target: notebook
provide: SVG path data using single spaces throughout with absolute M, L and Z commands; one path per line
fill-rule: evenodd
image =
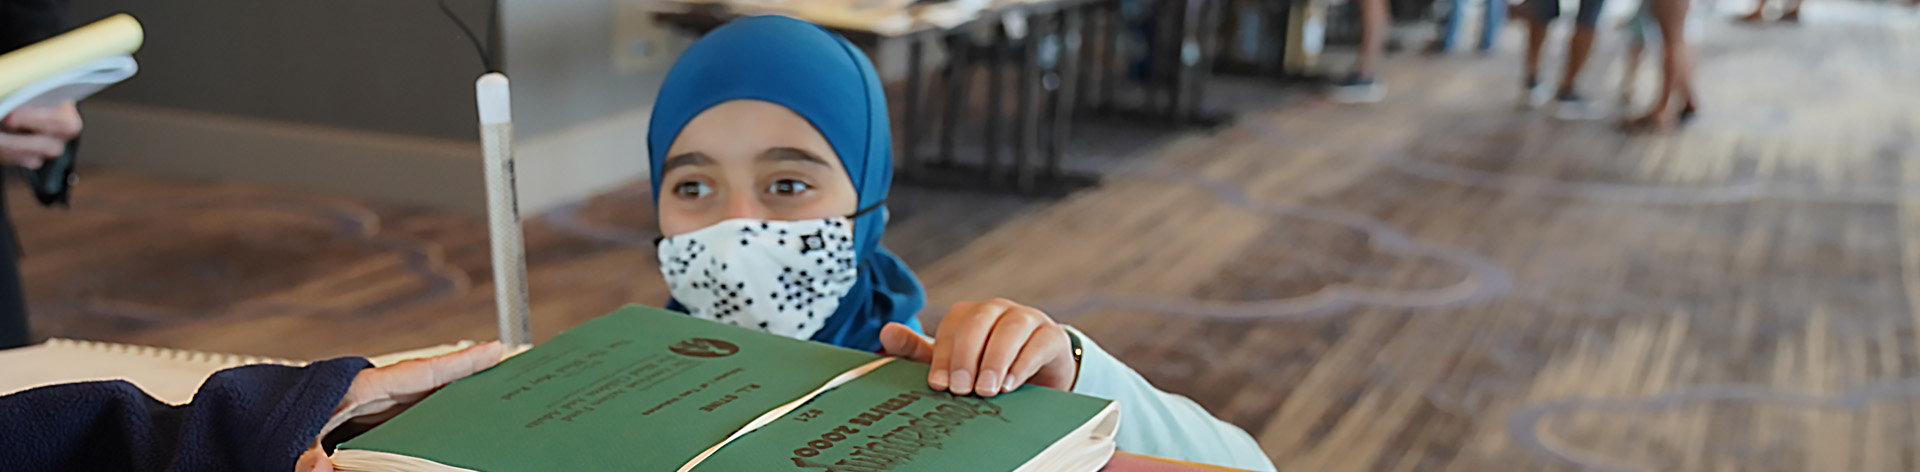
M 338 446 L 332 462 L 339 471 L 589 471 L 600 470 L 690 472 L 813 470 L 919 472 L 1095 472 L 1105 466 L 1114 451 L 1113 435 L 1120 419 L 1117 405 L 1108 400 L 1032 386 L 990 398 L 957 396 L 927 388 L 928 365 L 690 317 L 658 308 L 631 306 L 581 325 L 488 370 L 448 386 L 384 424 Z
M 55 104 L 83 99 L 106 87 L 131 77 L 137 70 L 137 64 L 131 55 L 144 42 L 144 32 L 139 22 L 129 15 L 118 14 L 60 35 L 18 49 L 0 56 L 0 116 L 4 116 L 21 107 Z
M 37 345 L 0 351 L 0 396 L 45 385 L 99 380 L 127 380 L 161 401 L 176 405 L 188 403 L 204 380 L 221 369 L 249 364 L 304 365 L 301 361 L 234 354 L 226 354 L 71 339 L 52 339 Z M 387 365 L 405 360 L 453 352 L 473 344 L 463 342 L 377 356 L 368 359 L 376 365 Z

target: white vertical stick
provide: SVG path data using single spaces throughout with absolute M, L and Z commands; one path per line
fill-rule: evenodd
M 488 215 L 499 333 L 499 340 L 509 348 L 531 345 L 530 313 L 526 280 L 526 259 L 515 185 L 509 81 L 502 73 L 493 72 L 481 76 L 476 83 L 476 88 L 488 199 Z

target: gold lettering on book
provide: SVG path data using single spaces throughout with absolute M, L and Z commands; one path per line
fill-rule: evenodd
M 974 397 L 957 396 L 944 392 L 913 391 L 898 395 L 848 420 L 848 425 L 838 426 L 809 441 L 802 447 L 794 449 L 791 459 L 796 468 L 837 472 L 877 472 L 888 471 L 910 462 L 925 449 L 944 449 L 946 440 L 954 435 L 955 429 L 984 416 L 1011 423 L 1001 415 L 1002 408 L 986 400 Z M 920 413 L 909 413 L 902 410 L 924 399 L 938 404 Z M 845 445 L 844 458 L 828 462 L 827 451 Z M 863 429 L 873 431 L 861 436 Z

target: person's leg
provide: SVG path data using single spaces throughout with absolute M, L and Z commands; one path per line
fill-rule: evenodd
M 1569 41 L 1567 53 L 1567 62 L 1556 92 L 1556 97 L 1569 97 L 1575 94 L 1575 86 L 1580 73 L 1583 69 L 1592 48 L 1596 29 L 1604 0 L 1581 0 L 1576 14 L 1575 29 Z
M 1575 86 L 1578 75 L 1583 68 L 1591 50 L 1595 35 L 1593 27 L 1585 26 L 1577 26 L 1569 40 L 1567 52 L 1567 60 L 1563 73 L 1555 90 L 1555 98 L 1566 97 L 1575 93 Z
M 1449 0 L 1450 8 L 1444 23 L 1439 39 L 1434 46 L 1435 52 L 1447 52 L 1453 50 L 1464 26 L 1465 10 L 1469 4 L 1468 0 Z
M 1357 61 L 1352 74 L 1336 83 L 1331 88 L 1331 98 L 1335 101 L 1345 103 L 1371 103 L 1383 100 L 1387 90 L 1376 78 L 1377 63 L 1384 52 L 1385 39 L 1389 25 L 1387 0 L 1358 0 L 1361 16 L 1361 43 Z
M 1374 75 L 1376 63 L 1383 54 L 1389 26 L 1389 14 L 1387 0 L 1359 0 L 1361 19 L 1361 37 L 1359 55 L 1354 74 L 1370 78 Z
M 1502 28 L 1507 17 L 1507 0 L 1487 0 L 1485 9 L 1481 35 L 1477 48 L 1482 51 L 1490 51 L 1497 43 L 1499 33 Z
M 1524 73 L 1528 87 L 1536 85 L 1538 81 L 1540 60 L 1549 30 L 1551 18 L 1544 18 L 1537 13 L 1527 18 L 1527 30 L 1528 34 L 1525 52 Z M 1534 0 L 1535 3 L 1549 3 L 1553 0 Z
M 1654 2 L 1653 13 L 1663 41 L 1663 84 L 1652 108 L 1644 115 L 1628 121 L 1628 126 L 1658 130 L 1667 130 L 1677 125 L 1678 115 L 1669 110 L 1673 97 L 1678 96 L 1688 102 L 1679 108 L 1685 109 L 1692 104 L 1694 94 L 1691 87 L 1693 60 L 1686 41 L 1685 28 L 1689 0 L 1646 0 Z
M 1552 20 L 1558 17 L 1560 7 L 1557 0 L 1531 0 L 1525 4 L 1530 6 L 1526 16 L 1528 36 L 1526 42 L 1523 76 L 1523 91 L 1520 103 L 1522 107 L 1532 107 L 1540 105 L 1550 98 L 1550 92 L 1546 92 L 1541 86 L 1539 79 L 1541 58 Z
M 1760 22 L 1765 21 L 1765 9 L 1767 4 L 1767 0 L 1758 0 L 1752 12 L 1739 18 L 1740 21 L 1751 22 Z
M 12 250 L 10 245 L 5 249 L 9 254 L 0 254 L 0 284 L 0 349 L 7 349 L 24 346 L 31 342 L 31 333 L 29 329 L 24 293 L 18 268 L 18 259 L 11 254 Z

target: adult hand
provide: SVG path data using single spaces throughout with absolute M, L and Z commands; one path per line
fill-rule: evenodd
M 1067 332 L 1042 311 L 1005 299 L 955 304 L 942 321 L 932 343 L 898 322 L 890 324 L 881 331 L 882 344 L 889 354 L 931 364 L 929 387 L 958 394 L 976 394 L 986 397 L 1009 392 L 1027 383 L 1062 390 L 1072 387 L 1078 373 Z
M 0 120 L 0 163 L 37 170 L 45 160 L 60 157 L 65 151 L 67 142 L 78 136 L 82 129 L 83 123 L 75 105 L 71 101 L 55 106 L 17 109 Z
M 296 464 L 296 472 L 330 472 L 335 469 L 319 442 L 339 427 L 371 428 L 392 418 L 444 386 L 490 367 L 502 360 L 503 348 L 497 341 L 439 356 L 406 361 L 380 368 L 363 370 L 355 377 L 332 417 L 315 439 L 313 446 L 300 456 Z

